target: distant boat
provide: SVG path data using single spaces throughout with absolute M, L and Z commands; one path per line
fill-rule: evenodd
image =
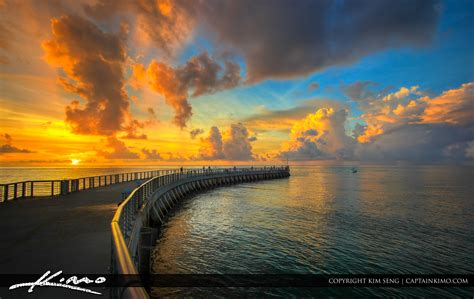
M 352 168 L 352 173 L 356 173 L 359 171 L 355 168 Z

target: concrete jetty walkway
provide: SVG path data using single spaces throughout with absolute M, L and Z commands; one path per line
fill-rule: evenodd
M 126 182 L 50 198 L 27 198 L 0 205 L 0 274 L 42 274 L 49 270 L 53 273 L 62 269 L 65 274 L 70 273 L 105 274 L 109 273 L 111 245 L 110 222 L 121 199 L 121 193 L 126 190 L 131 190 L 137 187 L 137 182 Z M 26 288 L 9 291 L 5 288 L 0 289 L 0 298 L 92 298 L 97 296 L 73 291 L 49 288 L 35 288 L 34 293 L 28 294 Z M 108 290 L 104 290 L 104 296 L 108 297 Z

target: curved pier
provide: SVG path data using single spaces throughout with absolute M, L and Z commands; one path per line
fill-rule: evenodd
M 126 274 L 137 275 L 149 272 L 150 255 L 156 237 L 157 231 L 154 227 L 163 222 L 166 215 L 179 200 L 196 192 L 222 186 L 246 182 L 290 177 L 290 171 L 288 166 L 274 167 L 248 168 L 233 168 L 186 170 L 152 178 L 133 191 L 120 205 L 115 214 L 111 224 L 112 232 L 112 255 L 111 268 L 112 274 Z M 127 288 L 113 288 L 111 296 L 115 298 L 149 298 L 146 290 L 142 287 L 129 287 Z

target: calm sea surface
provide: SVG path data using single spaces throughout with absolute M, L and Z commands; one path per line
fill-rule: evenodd
M 294 273 L 383 274 L 409 274 L 474 273 L 474 166 L 358 166 L 359 173 L 352 174 L 351 167 L 310 166 L 306 167 L 291 167 L 292 177 L 285 179 L 249 183 L 216 189 L 187 199 L 177 207 L 161 230 L 155 250 L 154 273 L 168 273 L 245 274 L 249 273 L 286 274 Z M 364 289 L 335 288 L 329 289 L 307 288 L 179 288 L 154 288 L 153 295 L 177 297 L 241 296 L 259 297 L 274 296 L 294 297 L 307 296 L 324 296 L 366 297 L 371 295 L 396 296 L 452 296 L 473 297 L 473 289 L 368 288 Z

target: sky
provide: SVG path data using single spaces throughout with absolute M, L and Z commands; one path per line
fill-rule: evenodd
M 0 166 L 58 166 L 185 164 L 239 164 L 316 163 L 328 161 L 439 163 L 471 163 L 474 158 L 474 2 L 469 0 L 443 1 L 336 0 L 332 1 L 248 0 L 229 1 L 223 0 L 188 1 L 172 0 L 17 1 L 1 0 L 0 6 Z

